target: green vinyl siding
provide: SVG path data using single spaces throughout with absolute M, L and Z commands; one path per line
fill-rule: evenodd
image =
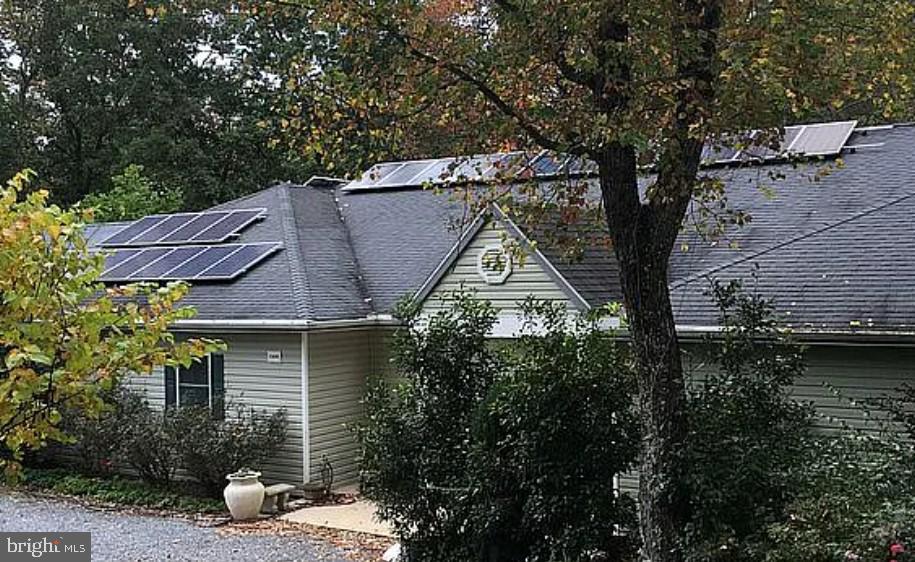
M 794 396 L 800 400 L 814 402 L 819 414 L 818 425 L 822 428 L 839 428 L 844 424 L 861 428 L 873 427 L 873 423 L 867 423 L 864 410 L 853 402 L 891 394 L 903 384 L 915 382 L 915 349 L 902 347 L 858 346 L 811 346 L 807 353 L 808 371 L 795 385 Z
M 359 447 L 351 426 L 360 420 L 363 414 L 362 400 L 366 389 L 366 383 L 375 363 L 373 350 L 378 343 L 378 336 L 374 330 L 349 330 L 345 331 L 313 332 L 308 334 L 308 349 L 310 472 L 312 482 L 320 482 L 323 462 L 326 458 L 334 469 L 334 487 L 358 483 Z
M 476 291 L 478 298 L 489 300 L 498 311 L 517 311 L 519 302 L 532 295 L 539 299 L 561 302 L 572 308 L 566 295 L 533 256 L 527 255 L 521 264 L 515 259 L 511 275 L 501 284 L 488 284 L 480 276 L 477 269 L 477 258 L 486 246 L 503 244 L 503 228 L 495 221 L 490 221 L 478 232 L 426 299 L 423 305 L 424 312 L 433 312 L 444 308 L 450 294 L 460 289 Z
M 869 420 L 863 408 L 853 402 L 891 394 L 903 384 L 915 382 L 915 349 L 906 347 L 874 346 L 813 345 L 807 349 L 807 372 L 794 386 L 792 394 L 797 400 L 813 403 L 817 413 L 816 425 L 820 430 L 835 431 L 845 426 L 877 430 L 876 424 Z M 689 352 L 693 346 L 684 345 L 685 357 L 684 365 L 693 380 L 701 379 L 703 368 L 694 364 L 692 370 Z M 636 473 L 621 477 L 621 489 L 625 492 L 637 495 L 638 481 Z

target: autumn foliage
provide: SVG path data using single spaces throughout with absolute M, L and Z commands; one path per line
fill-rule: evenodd
M 178 304 L 189 288 L 183 284 L 107 287 L 98 281 L 104 266 L 104 256 L 90 251 L 82 229 L 91 216 L 88 212 L 68 211 L 47 204 L 47 191 L 30 189 L 31 171 L 18 174 L 0 191 L 0 376 L 0 464 L 9 476 L 16 476 L 24 453 L 44 447 L 48 442 L 69 440 L 58 426 L 63 406 L 78 409 L 93 417 L 105 407 L 100 392 L 112 388 L 130 373 L 149 374 L 155 366 L 178 362 L 186 364 L 220 346 L 216 341 L 195 339 L 177 343 L 167 329 L 174 321 L 192 316 L 195 312 Z

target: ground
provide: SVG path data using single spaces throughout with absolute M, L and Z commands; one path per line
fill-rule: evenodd
M 140 561 L 151 560 L 240 562 L 245 561 L 349 562 L 375 559 L 367 549 L 338 546 L 346 541 L 316 531 L 310 535 L 306 529 L 281 523 L 265 522 L 243 525 L 231 525 L 216 527 L 203 527 L 187 519 L 101 510 L 64 501 L 39 498 L 27 495 L 4 492 L 0 497 L 0 532 L 37 532 L 41 531 L 92 532 L 92 561 Z

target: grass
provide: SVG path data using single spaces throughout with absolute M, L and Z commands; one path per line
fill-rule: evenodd
M 222 501 L 193 494 L 180 483 L 175 483 L 167 489 L 138 480 L 116 475 L 109 477 L 92 477 L 83 475 L 64 469 L 25 469 L 23 485 L 34 490 L 75 497 L 123 506 L 148 508 L 195 513 L 220 513 L 225 511 L 225 506 Z

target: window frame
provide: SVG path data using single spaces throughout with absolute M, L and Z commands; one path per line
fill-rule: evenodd
M 223 419 L 225 415 L 226 401 L 225 372 L 225 354 L 215 352 L 207 354 L 205 360 L 201 358 L 200 362 L 206 370 L 207 402 L 181 404 L 181 370 L 186 368 L 179 365 L 166 365 L 163 370 L 164 378 L 164 389 L 163 403 L 165 409 L 178 408 L 186 406 L 207 406 L 216 419 Z M 184 383 L 186 393 L 188 388 L 202 389 L 205 384 Z
M 181 378 L 182 371 L 188 369 L 179 365 L 175 370 L 175 406 L 179 408 L 185 406 L 202 406 L 203 404 L 192 403 L 186 404 L 182 404 L 181 399 L 181 394 L 182 384 L 188 387 L 195 388 L 203 388 L 204 384 L 182 383 Z M 207 353 L 205 363 L 206 373 L 207 407 L 212 409 L 214 404 L 213 401 L 214 394 L 213 383 L 213 353 Z

